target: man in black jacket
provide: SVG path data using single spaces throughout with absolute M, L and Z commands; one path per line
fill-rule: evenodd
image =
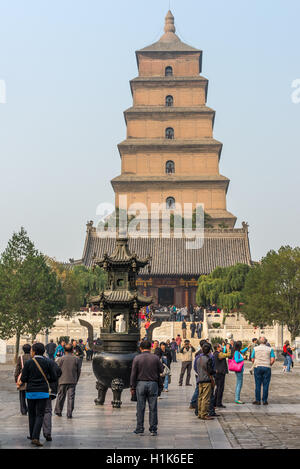
M 24 365 L 21 377 L 21 382 L 27 384 L 26 391 L 26 395 L 28 406 L 29 428 L 31 443 L 36 446 L 43 446 L 39 440 L 45 412 L 46 405 L 49 398 L 49 383 L 57 380 L 57 375 L 49 359 L 44 357 L 45 349 L 44 345 L 41 343 L 36 343 L 32 345 L 31 352 L 32 359 L 28 360 Z
M 49 359 L 54 360 L 54 356 L 55 352 L 57 346 L 56 343 L 55 344 L 52 338 L 49 343 L 46 346 L 46 352 L 48 356 Z
M 224 408 L 227 407 L 223 405 L 222 402 L 223 395 L 225 383 L 225 378 L 228 373 L 227 360 L 225 359 L 230 358 L 231 354 L 230 344 L 226 344 L 226 352 L 222 352 L 222 347 L 220 344 L 216 344 L 215 349 L 214 355 L 215 361 L 215 368 L 216 372 L 215 377 L 215 381 L 216 387 L 214 397 L 214 407 Z
M 170 348 L 168 347 L 167 346 L 165 342 L 161 342 L 160 344 L 160 348 L 161 352 L 162 353 L 161 358 L 164 358 L 166 362 L 166 366 L 167 365 L 169 369 L 170 368 L 172 360 L 172 356 Z
M 153 353 L 158 356 L 159 359 L 161 359 L 162 355 L 162 351 L 159 345 L 159 341 L 157 340 L 156 339 L 153 343 L 152 353 Z
M 164 369 L 163 365 L 156 354 L 151 354 L 151 343 L 147 340 L 140 343 L 140 349 L 141 353 L 134 358 L 132 366 L 130 381 L 131 391 L 132 395 L 136 394 L 137 400 L 137 424 L 135 434 L 144 434 L 144 418 L 146 402 L 148 400 L 149 410 L 149 430 L 152 436 L 157 436 L 157 430 L 158 421 L 157 412 L 158 384 L 160 376 Z
M 196 329 L 196 327 L 197 327 L 195 322 L 193 321 L 190 325 L 191 334 L 191 338 L 194 338 L 195 333 Z

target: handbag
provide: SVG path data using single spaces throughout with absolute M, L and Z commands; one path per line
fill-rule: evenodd
M 171 372 L 167 365 L 166 366 L 163 362 L 164 370 L 160 375 L 160 376 L 164 378 L 165 377 L 168 375 L 169 376 L 171 376 Z
M 44 372 L 38 362 L 34 357 L 33 360 L 39 370 L 44 378 L 48 386 L 49 398 L 52 400 L 56 398 L 56 394 L 55 393 L 51 391 L 51 388 L 47 378 Z
M 21 370 L 21 372 L 18 376 L 16 383 L 16 386 L 18 390 L 19 390 L 22 385 L 21 382 L 22 384 L 21 380 L 22 372 Z M 21 369 L 22 371 L 23 369 L 24 365 L 23 361 L 23 357 L 21 354 Z
M 238 363 L 233 359 L 228 359 L 228 369 L 231 371 L 237 372 L 241 372 L 243 368 L 244 364 L 244 362 L 242 361 Z

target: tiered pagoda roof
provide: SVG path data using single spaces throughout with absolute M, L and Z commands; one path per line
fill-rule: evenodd
M 108 304 L 116 304 L 120 303 L 127 304 L 131 304 L 136 301 L 142 306 L 149 305 L 152 301 L 152 297 L 147 297 L 139 293 L 134 293 L 130 291 L 126 290 L 116 290 L 112 291 L 108 290 L 101 293 L 100 295 L 89 298 L 89 301 L 94 304 L 100 303 L 102 301 Z
M 176 52 L 203 52 L 187 44 L 183 43 L 180 39 L 175 33 L 176 29 L 174 23 L 174 17 L 170 10 L 169 10 L 166 16 L 165 21 L 164 33 L 162 37 L 158 41 L 153 44 L 143 48 L 136 52 L 138 53 L 141 52 L 169 52 L 167 51 Z
M 115 244 L 114 250 L 109 253 L 106 251 L 103 253 L 101 253 L 101 257 L 97 257 L 96 252 L 94 254 L 93 264 L 99 265 L 101 267 L 105 270 L 109 270 L 115 266 L 127 266 L 135 272 L 137 272 L 142 268 L 149 264 L 150 260 L 150 256 L 143 258 L 139 257 L 135 252 L 131 253 L 128 246 L 128 238 L 119 238 Z

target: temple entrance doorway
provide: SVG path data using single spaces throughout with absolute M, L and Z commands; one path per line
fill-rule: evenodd
M 174 289 L 172 288 L 163 287 L 158 289 L 158 304 L 165 306 L 173 305 L 174 303 Z

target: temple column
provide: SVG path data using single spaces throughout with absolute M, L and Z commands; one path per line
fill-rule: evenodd
M 188 285 L 186 285 L 185 290 L 185 305 L 188 309 L 189 303 L 189 289 Z

